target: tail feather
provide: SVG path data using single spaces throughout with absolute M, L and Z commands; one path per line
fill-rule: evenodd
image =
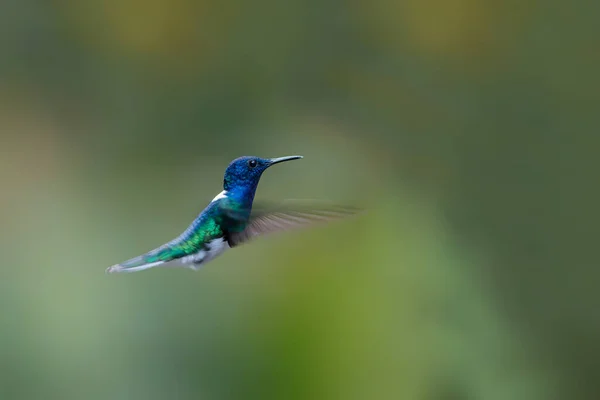
M 160 248 L 150 252 L 133 258 L 124 262 L 114 265 L 110 267 L 106 270 L 107 273 L 128 272 L 135 272 L 148 269 L 165 263 L 167 261 L 161 259 L 158 257 Z
M 127 263 L 120 264 L 116 264 L 110 267 L 105 271 L 108 273 L 127 273 L 140 271 L 144 270 L 161 265 L 165 263 L 164 261 L 159 261 L 157 262 L 149 263 L 131 264 Z
M 177 255 L 167 244 L 149 252 L 126 261 L 109 267 L 106 271 L 108 273 L 131 272 L 135 272 L 144 270 L 158 266 L 163 265 L 176 259 Z

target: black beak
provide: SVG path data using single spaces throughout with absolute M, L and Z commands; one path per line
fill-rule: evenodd
M 290 156 L 275 158 L 270 159 L 270 165 L 271 165 L 282 162 L 294 160 L 303 158 L 303 156 L 297 155 L 295 156 Z

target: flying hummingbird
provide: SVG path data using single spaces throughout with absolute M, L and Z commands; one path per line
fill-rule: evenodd
M 264 234 L 308 225 L 318 221 L 325 221 L 350 215 L 360 211 L 356 208 L 310 202 L 287 201 L 277 204 L 253 205 L 255 193 L 262 173 L 273 164 L 304 158 L 300 156 L 291 156 L 269 159 L 246 156 L 232 160 L 225 172 L 223 189 L 179 237 L 147 253 L 107 268 L 108 273 L 140 271 L 159 266 L 179 266 L 196 270 L 225 251 Z

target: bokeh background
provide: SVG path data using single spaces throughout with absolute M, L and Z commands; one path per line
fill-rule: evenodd
M 0 366 L 0 399 L 333 399 L 502 400 L 597 399 L 600 392 L 600 311 L 598 158 L 600 118 L 600 3 L 591 1 L 481 0 L 320 1 L 66 0 L 3 0 L 0 6 Z M 304 154 L 303 160 L 274 167 L 264 174 L 257 198 L 319 198 L 368 206 L 364 215 L 334 224 L 266 238 L 223 255 L 199 271 L 159 269 L 129 275 L 105 275 L 106 267 L 146 251 L 177 236 L 221 189 L 223 172 L 230 160 L 242 155 L 273 156 Z

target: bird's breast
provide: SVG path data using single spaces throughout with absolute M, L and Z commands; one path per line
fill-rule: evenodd
M 182 264 L 194 264 L 196 265 L 203 264 L 215 258 L 221 254 L 225 251 L 230 248 L 228 243 L 225 238 L 221 237 L 212 240 L 206 243 L 201 250 L 182 259 Z
M 215 239 L 209 242 L 206 247 L 207 247 L 205 258 L 205 260 L 210 260 L 216 257 L 221 254 L 228 249 L 229 249 L 229 245 L 225 238 L 221 237 L 222 238 Z

